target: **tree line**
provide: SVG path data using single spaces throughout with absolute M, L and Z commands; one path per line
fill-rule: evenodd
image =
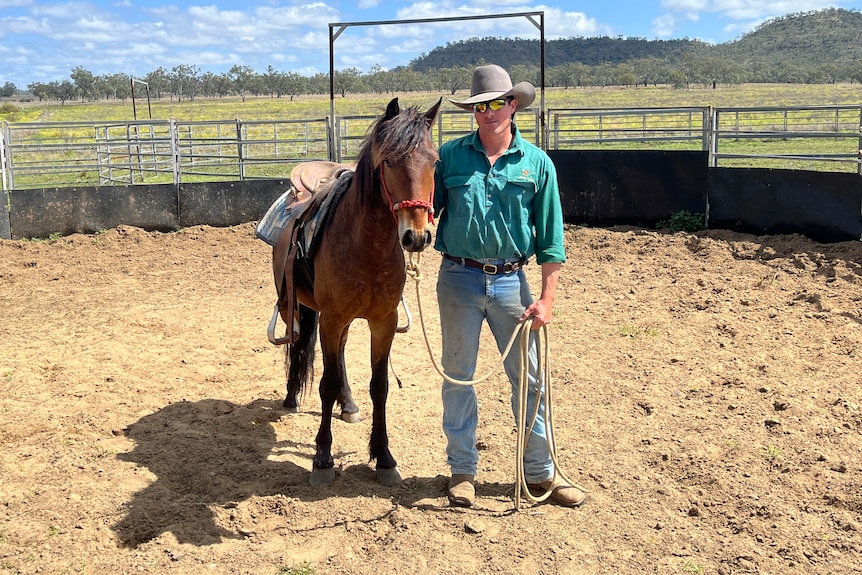
M 320 73 L 309 77 L 293 72 L 279 71 L 270 66 L 262 74 L 247 66 L 233 66 L 227 73 L 202 72 L 196 65 L 177 65 L 169 71 L 161 67 L 140 78 L 132 78 L 125 74 L 96 75 L 82 67 L 73 68 L 68 79 L 46 83 L 33 82 L 25 90 L 40 101 L 90 101 L 119 99 L 124 101 L 131 98 L 133 88 L 137 97 L 192 101 L 197 98 L 256 97 L 292 98 L 301 95 L 329 94 L 329 75 Z M 616 64 L 605 62 L 592 66 L 577 62 L 547 67 L 545 77 L 545 86 L 562 88 L 661 85 L 685 88 L 696 86 L 714 87 L 724 84 L 755 83 L 813 83 L 862 82 L 862 61 L 845 64 L 830 63 L 805 66 L 745 66 L 733 59 L 688 52 L 674 61 L 654 57 L 638 58 Z M 343 97 L 349 94 L 442 91 L 452 94 L 469 88 L 473 65 L 447 67 L 419 72 L 408 66 L 385 71 L 378 65 L 365 74 L 356 68 L 337 70 L 334 75 L 335 93 Z M 537 86 L 541 84 L 539 65 L 515 64 L 508 69 L 514 82 L 528 81 Z M 0 96 L 11 97 L 21 94 L 17 87 L 8 82 L 0 90 Z
M 663 84 L 679 88 L 747 83 L 817 83 L 862 82 L 862 44 L 860 40 L 862 13 L 855 10 L 829 9 L 788 15 L 765 22 L 755 30 L 734 41 L 713 46 L 697 40 L 648 40 L 641 38 L 572 38 L 547 41 L 545 87 L 628 86 Z M 267 68 L 263 73 L 237 64 L 225 73 L 202 72 L 197 65 L 183 64 L 168 70 L 161 67 L 135 80 L 124 74 L 95 75 L 81 66 L 73 69 L 68 80 L 29 84 L 25 91 L 41 101 L 128 99 L 140 82 L 152 99 L 193 100 L 199 97 L 253 96 L 292 97 L 304 94 L 329 94 L 329 74 L 304 75 Z M 387 93 L 408 91 L 446 91 L 451 94 L 469 87 L 473 66 L 483 63 L 482 54 L 495 54 L 495 61 L 509 70 L 513 80 L 541 85 L 540 68 L 535 64 L 539 40 L 496 38 L 471 39 L 440 46 L 412 61 L 408 66 L 387 70 L 375 65 L 367 74 L 353 67 L 333 72 L 335 93 Z M 10 81 L 0 88 L 0 97 L 26 96 Z

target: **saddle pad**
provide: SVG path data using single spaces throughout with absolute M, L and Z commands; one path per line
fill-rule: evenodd
M 325 222 L 343 194 L 349 187 L 354 174 L 353 170 L 347 170 L 340 174 L 337 179 L 328 190 L 318 207 L 305 224 L 303 230 L 303 239 L 304 253 L 305 257 L 312 258 L 317 244 L 318 235 L 317 234 L 318 230 L 323 228 Z
M 256 237 L 275 247 L 283 230 L 287 227 L 291 220 L 299 217 L 310 204 L 312 195 L 308 193 L 298 192 L 292 187 L 278 198 L 271 206 L 255 228 Z

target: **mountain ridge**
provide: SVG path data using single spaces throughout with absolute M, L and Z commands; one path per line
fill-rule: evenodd
M 718 44 L 709 44 L 697 39 L 655 40 L 600 36 L 545 40 L 545 59 L 547 68 L 574 63 L 590 66 L 625 63 L 640 59 L 658 59 L 677 66 L 686 54 L 732 60 L 743 66 L 767 66 L 784 65 L 796 68 L 829 65 L 854 65 L 862 60 L 862 11 L 831 8 L 825 10 L 789 14 L 769 20 L 737 39 Z M 486 37 L 447 44 L 415 59 L 408 66 L 417 71 L 463 66 L 472 67 L 485 61 L 492 61 L 506 68 L 517 66 L 538 66 L 539 40 L 527 39 L 509 39 Z

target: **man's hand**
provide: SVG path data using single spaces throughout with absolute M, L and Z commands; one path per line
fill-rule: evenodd
M 519 319 L 522 322 L 532 318 L 531 330 L 536 330 L 550 323 L 552 318 L 552 305 L 541 299 L 528 306 Z

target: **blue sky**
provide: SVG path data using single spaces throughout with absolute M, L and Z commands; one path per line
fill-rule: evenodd
M 427 1 L 399 0 L 202 0 L 190 2 L 163 0 L 0 0 L 0 85 L 10 81 L 23 89 L 28 83 L 68 79 L 71 70 L 79 65 L 97 75 L 121 73 L 139 77 L 161 66 L 168 71 L 181 64 L 195 65 L 203 72 L 224 73 L 234 65 L 249 66 L 261 74 L 267 67 L 309 75 L 329 71 L 329 24 L 457 17 L 540 11 L 545 12 L 546 39 L 600 36 L 640 37 L 650 39 L 694 38 L 715 44 L 735 39 L 772 17 L 833 7 L 862 10 L 862 0 L 621 0 L 578 1 L 550 0 L 546 3 L 526 3 L 521 0 L 447 0 Z M 346 27 L 335 43 L 335 68 L 356 67 L 364 73 L 376 65 L 386 69 L 405 64 L 438 46 L 475 37 L 505 37 L 538 38 L 538 29 L 524 17 L 439 23 Z

